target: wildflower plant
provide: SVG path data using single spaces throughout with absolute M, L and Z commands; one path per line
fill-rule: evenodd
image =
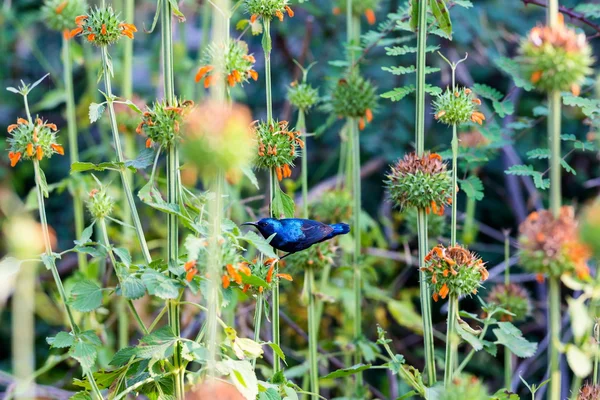
M 580 92 L 581 85 L 586 76 L 590 75 L 593 71 L 591 67 L 594 61 L 591 48 L 587 41 L 584 33 L 578 33 L 573 29 L 566 26 L 562 14 L 558 14 L 557 23 L 551 26 L 535 26 L 522 41 L 519 50 L 520 55 L 518 59 L 524 76 L 539 90 L 544 92 L 559 91 L 571 91 L 577 96 Z
M 198 70 L 195 76 L 195 80 L 197 83 L 204 79 L 204 87 L 208 88 L 217 77 L 216 74 L 215 65 L 223 65 L 223 79 L 225 79 L 229 87 L 233 87 L 238 83 L 242 85 L 251 79 L 257 82 L 258 78 L 258 72 L 254 70 L 255 58 L 249 51 L 247 43 L 241 40 L 234 40 L 230 39 L 225 43 L 218 44 L 212 43 L 207 46 L 201 62 L 202 66 Z
M 115 44 L 124 36 L 132 40 L 137 29 L 133 24 L 126 23 L 120 20 L 119 16 L 110 6 L 98 8 L 90 9 L 87 14 L 80 15 L 75 18 L 75 24 L 78 26 L 70 31 L 70 37 L 82 36 L 86 38 L 88 42 L 90 42 L 97 46 L 109 46 Z
M 108 217 L 112 214 L 114 207 L 114 201 L 112 197 L 108 194 L 105 187 L 101 187 L 100 189 L 95 188 L 91 190 L 89 194 L 89 198 L 87 202 L 87 208 L 89 213 L 93 218 L 95 220 L 100 220 L 104 219 Z
M 277 18 L 282 22 L 286 13 L 290 17 L 294 17 L 294 13 L 289 6 L 289 0 L 245 0 L 247 13 L 251 15 L 252 23 L 259 17 L 268 20 L 272 20 L 273 18 Z
M 290 84 L 288 89 L 287 94 L 288 99 L 293 106 L 302 111 L 305 112 L 309 111 L 319 100 L 319 96 L 318 89 L 313 87 L 312 85 L 304 81 L 301 82 L 295 81 Z
M 525 320 L 531 313 L 532 307 L 531 300 L 527 291 L 523 286 L 515 283 L 510 283 L 508 284 L 499 284 L 493 287 L 486 297 L 486 302 L 503 308 L 510 312 L 510 314 L 506 313 L 500 317 L 500 321 L 517 322 Z
M 533 273 L 557 278 L 565 274 L 571 274 L 583 279 L 589 276 L 589 270 L 587 263 L 590 253 L 586 246 L 578 240 L 576 221 L 573 208 L 569 206 L 562 206 L 558 218 L 554 217 L 551 211 L 545 210 L 531 213 L 525 221 L 519 226 L 521 250 L 519 254 L 521 262 L 524 268 Z
M 76 17 L 85 13 L 87 6 L 85 0 L 45 0 L 42 9 L 42 17 L 49 28 L 61 32 L 69 32 L 73 26 L 73 22 Z
M 465 87 L 453 89 L 448 88 L 434 100 L 433 105 L 435 112 L 435 119 L 447 125 L 461 125 L 469 122 L 473 122 L 481 125 L 485 119 L 484 115 L 477 110 L 482 101 L 475 97 L 471 89 Z
M 377 100 L 376 89 L 369 80 L 365 79 L 356 72 L 352 72 L 345 78 L 338 80 L 330 95 L 329 103 L 326 108 L 339 117 L 354 118 L 358 120 L 359 128 L 361 130 L 365 129 L 366 123 L 372 122 L 373 118 L 373 112 L 377 106 Z
M 280 181 L 291 176 L 291 170 L 298 155 L 297 151 L 304 146 L 304 142 L 300 137 L 300 132 L 291 129 L 287 121 L 273 121 L 272 123 L 263 121 L 257 121 L 254 126 L 254 132 L 257 142 L 257 156 L 254 163 L 257 168 L 275 171 L 277 179 Z
M 451 203 L 451 195 L 452 191 L 451 178 L 445 164 L 437 153 L 426 153 L 422 158 L 413 153 L 409 153 L 392 166 L 385 183 L 389 191 L 392 202 L 401 208 L 415 208 L 424 210 L 428 213 L 443 214 L 444 207 Z
M 181 128 L 185 118 L 194 104 L 192 100 L 186 100 L 176 99 L 172 105 L 167 104 L 166 100 L 157 101 L 143 113 L 141 121 L 136 129 L 137 134 L 144 134 L 147 136 L 146 147 L 151 147 L 155 142 L 160 147 L 165 149 L 175 145 L 181 140 Z
M 10 136 L 7 141 L 9 148 L 9 156 L 11 167 L 14 167 L 21 159 L 26 160 L 35 160 L 40 161 L 46 158 L 50 158 L 55 154 L 64 155 L 64 150 L 57 140 L 57 125 L 41 119 L 37 116 L 33 122 L 23 118 L 19 118 L 15 124 L 10 124 L 7 130 Z

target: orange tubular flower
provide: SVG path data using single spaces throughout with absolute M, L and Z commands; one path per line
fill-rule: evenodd
M 196 268 L 191 268 L 186 274 L 186 279 L 189 283 L 197 273 L 198 272 Z
M 36 151 L 36 157 L 38 161 L 42 160 L 43 156 L 43 151 L 41 146 L 37 146 Z
M 83 25 L 88 18 L 88 16 L 86 15 L 80 15 L 75 18 L 75 24 L 79 26 Z
M 290 274 L 282 273 L 278 273 L 276 276 L 279 278 L 284 279 L 291 282 L 293 279 Z
M 282 12 L 280 11 L 276 11 L 275 14 L 280 21 L 283 22 L 284 16 Z
M 363 118 L 360 118 L 359 121 L 359 128 L 360 130 L 364 130 L 365 126 L 365 122 Z
M 253 23 L 257 20 L 258 16 L 259 15 L 253 14 L 250 19 L 251 23 Z
M 26 153 L 28 157 L 32 157 L 34 153 L 33 145 L 32 143 L 28 143 L 26 149 Z
M 292 9 L 288 6 L 285 6 L 285 10 L 290 18 L 293 17 L 294 17 L 294 13 Z
M 101 29 L 101 33 L 102 35 L 106 35 L 107 33 L 107 31 L 106 24 L 102 24 Z
M 18 125 L 16 124 L 12 124 L 8 126 L 7 131 L 9 133 L 13 131 L 14 129 L 18 128 Z
M 151 147 L 153 143 L 151 139 L 149 138 L 147 139 L 145 144 L 146 148 L 150 148 Z
M 190 270 L 196 266 L 196 260 L 189 260 L 191 261 L 187 261 L 184 265 L 184 269 L 186 272 Z
M 230 286 L 230 281 L 228 276 L 224 275 L 221 278 L 222 282 L 222 286 L 225 290 L 226 289 Z M 247 284 L 246 286 L 248 286 Z
M 209 88 L 212 81 L 213 76 L 207 76 L 204 81 L 204 88 Z
M 335 7 L 332 9 L 332 13 L 335 15 L 339 15 L 341 12 L 341 11 L 339 7 Z
M 374 25 L 376 21 L 376 19 L 374 11 L 372 9 L 368 9 L 365 11 L 365 15 L 369 24 L 372 25 Z
M 56 132 L 57 130 L 57 128 L 56 124 L 52 123 L 47 123 L 44 125 Z
M 227 80 L 230 87 L 236 86 L 235 85 L 235 79 L 232 73 L 227 76 Z
M 541 77 L 542 79 L 543 71 L 536 71 L 531 75 L 530 80 L 533 84 L 535 84 L 540 81 Z
M 61 14 L 64 9 L 68 3 L 68 2 L 69 1 L 65 0 L 59 4 L 56 8 L 55 11 L 57 14 Z
M 253 70 L 250 70 L 249 73 L 250 77 L 254 80 L 257 81 L 258 79 L 258 75 L 257 71 Z
M 273 272 L 274 268 L 274 262 L 272 262 L 266 276 L 266 281 L 267 283 L 271 283 L 272 281 Z
M 64 150 L 63 146 L 56 144 L 51 144 L 51 148 L 58 154 L 60 155 L 64 155 Z
M 283 175 L 282 168 L 278 166 L 275 169 L 278 181 L 282 181 L 283 177 Z
M 26 124 L 24 125 L 28 124 L 28 121 L 27 120 L 22 118 L 18 118 L 17 120 L 17 124 L 21 125 L 22 124 Z
M 371 123 L 373 119 L 373 114 L 371 110 L 372 109 L 367 109 L 365 113 L 365 116 L 368 123 Z
M 81 33 L 82 31 L 83 33 L 83 29 L 80 25 L 80 27 L 74 29 L 70 31 L 70 38 L 72 38 Z
M 87 40 L 90 42 L 93 42 L 95 40 L 95 36 L 94 34 L 90 34 L 87 36 Z
M 440 290 L 439 293 L 442 299 L 445 299 L 449 292 L 449 289 L 447 285 L 445 283 Z
M 21 153 L 19 152 L 9 152 L 9 156 L 10 162 L 11 167 L 15 167 L 16 163 L 17 164 L 21 157 Z

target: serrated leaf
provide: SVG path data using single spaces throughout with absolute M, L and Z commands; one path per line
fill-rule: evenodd
M 170 357 L 173 352 L 173 346 L 178 340 L 170 326 L 166 326 L 149 334 L 140 339 L 139 344 L 135 349 L 136 356 L 145 359 L 155 358 L 156 359 L 162 359 Z
M 473 198 L 478 201 L 482 200 L 484 196 L 484 191 L 483 193 L 484 188 L 483 184 L 479 178 L 475 175 L 471 175 L 465 179 L 459 180 L 461 190 L 465 192 L 468 198 Z
M 119 367 L 124 365 L 128 363 L 131 358 L 136 355 L 136 348 L 132 346 L 130 347 L 126 347 L 118 350 L 114 355 L 109 364 L 115 366 Z
M 572 175 L 577 175 L 576 170 L 573 169 L 564 159 L 560 159 L 560 163 L 563 169 L 569 173 L 574 174 Z
M 93 225 L 95 224 L 90 224 L 92 225 L 87 226 L 82 232 L 79 240 L 75 240 L 74 243 L 79 246 L 82 246 L 90 242 L 93 232 Z
M 242 172 L 250 181 L 256 188 L 256 189 L 260 189 L 259 185 L 258 180 L 252 169 L 248 167 L 242 167 L 241 170 Z
M 273 215 L 277 218 L 293 218 L 295 211 L 295 205 L 293 200 L 291 197 L 281 190 L 282 189 L 278 186 L 275 191 L 272 203 L 272 207 Z
M 438 24 L 439 27 L 447 36 L 451 38 L 452 34 L 452 24 L 449 13 L 444 0 L 430 0 L 430 5 L 431 11 Z
M 328 374 L 320 379 L 333 379 L 345 377 L 364 371 L 370 368 L 372 366 L 369 364 L 364 364 L 360 363 L 347 368 L 340 369 L 332 372 Z
M 97 350 L 95 346 L 91 344 L 80 341 L 72 346 L 69 353 L 71 357 L 72 357 L 78 361 L 84 370 L 88 371 L 94 366 L 97 355 Z
M 530 342 L 523 338 L 521 331 L 512 324 L 508 322 L 499 322 L 498 324 L 499 328 L 494 329 L 493 331 L 497 339 L 495 343 L 503 345 L 509 349 L 512 353 L 521 358 L 528 358 L 534 355 L 537 349 L 537 343 Z
M 494 61 L 498 67 L 512 78 L 516 86 L 522 88 L 527 91 L 530 91 L 534 89 L 534 87 L 529 80 L 523 78 L 520 74 L 521 69 L 519 65 L 516 61 L 509 58 L 503 57 L 497 57 Z
M 536 148 L 538 149 L 534 149 L 527 152 L 527 157 L 530 159 L 549 159 L 550 157 L 550 153 L 549 149 L 545 148 Z
M 105 104 L 91 103 L 88 110 L 88 114 L 90 121 L 90 123 L 95 123 L 102 115 L 105 109 Z
M 476 351 L 483 350 L 484 346 L 482 342 L 478 337 L 462 328 L 460 324 L 457 324 L 456 327 L 457 332 L 461 338 L 471 345 L 472 348 Z
M 102 288 L 96 283 L 90 280 L 83 280 L 76 283 L 71 290 L 69 302 L 73 309 L 83 312 L 88 312 L 96 309 L 102 305 Z
M 129 252 L 130 251 L 125 248 L 114 248 L 112 249 L 114 253 L 121 261 L 126 267 L 130 267 L 132 260 L 132 258 Z
M 473 7 L 473 3 L 471 1 L 467 0 L 452 0 L 452 3 L 460 6 L 467 9 Z
M 395 67 L 396 66 L 390 67 L 382 67 L 382 70 L 389 72 L 395 75 L 403 75 L 416 72 L 416 67 L 413 65 L 406 67 L 401 66 Z M 426 65 L 425 70 L 425 74 L 435 73 L 441 70 L 439 68 L 429 67 L 427 67 Z
M 545 106 L 535 106 L 533 110 L 533 115 L 537 117 L 542 116 L 547 116 L 549 112 L 547 107 Z
M 53 337 L 47 337 L 46 340 L 48 344 L 52 347 L 57 348 L 65 348 L 70 347 L 74 344 L 75 339 L 73 335 L 67 332 L 59 332 Z
M 585 4 L 580 4 L 575 7 L 574 11 L 581 13 L 587 18 L 597 19 L 600 18 L 600 4 L 588 3 L 583 3 Z
M 503 118 L 508 115 L 512 115 L 514 112 L 514 105 L 510 100 L 506 100 L 501 102 L 495 101 L 492 104 L 495 112 L 502 118 Z
M 276 344 L 271 342 L 267 342 L 269 343 L 265 343 L 274 351 L 274 353 L 278 355 L 281 360 L 287 365 L 287 363 L 286 358 L 284 353 L 279 346 L 279 345 Z
M 494 101 L 501 101 L 503 97 L 502 93 L 496 89 L 484 84 L 474 83 L 472 88 L 478 96 L 487 99 Z
M 496 393 L 491 396 L 490 400 L 520 400 L 520 396 L 516 394 L 511 392 L 507 389 L 499 389 Z
M 396 102 L 401 100 L 409 94 L 415 92 L 415 87 L 412 85 L 408 85 L 410 86 L 406 86 L 398 88 L 394 88 L 393 90 L 383 93 L 380 95 L 382 98 L 386 98 L 391 100 L 392 101 Z
M 142 280 L 132 275 L 128 275 L 122 282 L 121 291 L 123 296 L 127 298 L 132 300 L 140 298 L 145 294 L 146 289 Z
M 155 151 L 151 148 L 143 149 L 135 159 L 125 161 L 124 166 L 132 168 L 137 170 L 144 169 L 152 165 L 153 165 L 155 157 Z
M 387 56 L 399 56 L 408 54 L 412 54 L 417 52 L 417 47 L 404 45 L 404 46 L 387 47 L 385 48 Z M 426 47 L 426 52 L 433 52 L 441 48 L 437 45 L 431 45 Z
M 267 241 L 263 237 L 258 235 L 253 231 L 248 231 L 244 236 L 239 238 L 247 242 L 255 247 L 268 258 L 277 258 L 277 255 Z
M 146 269 L 142 275 L 142 280 L 147 289 L 149 294 L 156 296 L 163 299 L 174 299 L 178 297 L 179 291 L 177 287 L 177 281 L 168 277 L 161 273 L 152 269 Z
M 242 281 L 242 283 L 247 284 L 251 286 L 258 287 L 268 287 L 269 285 L 266 281 L 255 275 L 247 275 L 243 273 L 241 273 Z
M 88 162 L 76 162 L 71 165 L 71 173 L 75 172 L 96 171 L 113 170 L 118 171 L 122 170 L 125 166 L 125 164 L 120 162 L 106 162 L 95 164 Z

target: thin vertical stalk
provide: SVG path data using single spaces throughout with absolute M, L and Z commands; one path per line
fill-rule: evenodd
M 268 18 L 264 18 L 264 31 L 263 36 L 267 39 L 262 41 L 268 43 L 268 47 L 263 45 L 264 50 L 265 68 L 266 101 L 267 115 L 267 120 L 270 124 L 273 120 L 272 103 L 272 94 L 271 71 L 271 51 L 272 45 L 270 31 L 271 22 Z
M 164 96 L 167 104 L 172 105 L 175 99 L 174 86 L 173 51 L 172 24 L 172 9 L 171 2 L 163 0 L 161 4 L 161 53 Z M 178 204 L 179 188 L 178 172 L 179 168 L 179 158 L 177 145 L 173 144 L 166 149 L 167 154 L 166 161 L 167 195 L 167 203 L 172 204 Z M 167 214 L 167 259 L 169 264 L 178 263 L 178 216 L 171 214 Z M 173 364 L 175 371 L 175 395 L 178 400 L 184 399 L 184 368 L 181 356 L 181 342 L 176 342 L 173 356 Z M 176 337 L 181 335 L 180 323 L 180 308 L 178 300 L 168 300 L 168 323 Z
M 354 336 L 355 340 L 360 340 L 362 336 L 362 274 L 360 262 L 361 244 L 361 220 L 360 215 L 362 206 L 361 203 L 361 187 L 360 164 L 360 145 L 358 123 L 356 119 L 349 120 L 350 126 L 350 134 L 352 141 L 352 176 L 354 201 L 353 210 L 353 235 L 354 239 L 353 266 L 354 308 Z M 362 361 L 362 355 L 359 346 L 356 346 L 356 350 L 353 361 L 357 364 Z M 358 373 L 356 377 L 356 381 L 357 385 L 362 385 L 362 374 Z
M 103 65 L 105 87 L 105 91 L 108 98 L 107 103 L 113 140 L 117 155 L 117 159 L 120 163 L 125 161 L 121 145 L 113 102 L 110 98 L 113 96 L 112 89 L 112 79 L 108 67 L 108 50 L 106 46 L 102 46 L 101 50 Z M 124 192 L 128 202 L 137 236 L 145 260 L 148 264 L 152 261 L 140 219 L 137 210 L 131 186 L 124 169 L 119 170 Z
M 79 161 L 79 154 L 77 136 L 77 132 L 73 83 L 70 40 L 63 35 L 62 45 L 63 55 L 63 75 L 66 97 L 66 115 L 70 162 L 75 163 Z M 83 205 L 80 195 L 80 188 L 76 187 L 73 193 L 73 204 L 75 228 L 76 235 L 78 238 L 84 228 L 84 214 Z M 84 253 L 78 253 L 78 265 L 79 269 L 84 275 L 88 276 L 88 269 L 87 258 Z
M 274 344 L 280 347 L 280 320 L 279 313 L 280 307 L 279 288 L 279 279 L 275 279 L 273 287 L 272 312 L 272 339 Z M 270 171 L 271 201 L 273 198 L 275 189 L 278 184 L 274 171 Z M 275 374 L 281 370 L 280 357 L 274 352 L 273 363 L 273 372 Z M 277 276 L 279 266 L 276 262 L 274 273 L 274 276 Z M 272 206 L 271 208 L 271 215 L 272 213 Z
M 41 172 L 38 160 L 33 160 L 38 206 L 45 247 L 45 255 L 50 258 L 53 257 L 50 238 L 46 216 L 43 191 L 42 187 Z M 54 260 L 47 265 L 51 271 L 67 316 L 72 331 L 76 335 L 81 332 L 76 323 L 70 307 L 67 302 L 68 299 Z M 88 379 L 91 386 L 92 392 L 96 399 L 102 400 L 103 398 L 91 371 L 84 369 L 84 373 Z M 26 106 L 29 119 L 31 120 L 27 105 Z
M 303 207 L 302 210 L 303 214 L 303 218 L 309 218 L 308 205 L 308 163 L 307 159 L 308 151 L 306 133 L 306 129 L 305 114 L 304 110 L 299 110 L 298 115 L 298 121 L 297 119 L 296 129 L 301 132 L 302 137 L 304 137 L 304 146 L 302 150 L 302 155 L 301 166 L 302 170 L 301 174 L 302 196 Z
M 561 145 L 560 141 L 561 125 L 561 96 L 560 91 L 554 90 L 548 96 L 549 113 L 548 120 L 548 138 L 550 150 L 550 208 L 556 219 L 559 215 L 561 204 Z M 549 400 L 559 400 L 561 395 L 561 379 L 559 346 L 560 338 L 560 281 L 558 277 L 550 276 L 548 296 L 550 340 L 549 353 L 550 382 L 549 387 Z M 559 4 L 558 0 L 548 0 L 547 22 L 550 27 L 558 25 L 558 12 Z
M 311 392 L 315 394 L 310 397 L 316 400 L 319 398 L 319 380 L 318 357 L 318 321 L 316 318 L 315 295 L 314 290 L 314 269 L 312 266 L 308 266 L 306 275 L 308 291 L 308 325 L 309 357 L 310 369 L 309 371 Z
M 446 342 L 445 367 L 444 376 L 444 383 L 445 387 L 449 387 L 452 384 L 453 372 L 455 366 L 455 362 L 454 358 L 456 353 L 457 341 L 456 325 L 458 314 L 458 298 L 455 294 L 451 294 L 449 298 L 448 307 Z
M 451 225 L 451 246 L 456 246 L 457 240 L 457 192 L 458 158 L 458 147 L 457 126 L 453 124 L 452 128 L 453 132 L 451 144 L 452 152 L 452 192 Z
M 419 1 L 417 41 L 416 106 L 415 129 L 415 137 L 417 155 L 422 156 L 424 152 L 425 120 L 425 81 L 427 26 L 427 1 Z M 425 368 L 427 375 L 428 383 L 431 387 L 436 381 L 432 320 L 431 317 L 431 303 L 428 284 L 425 277 L 424 272 L 420 270 L 420 299 L 423 322 L 424 340 Z M 418 210 L 417 218 L 418 230 L 419 254 L 419 263 L 421 267 L 428 250 L 427 231 L 427 217 L 424 210 Z
M 462 241 L 463 245 L 469 245 L 474 241 L 475 237 L 475 219 L 476 201 L 474 197 L 468 197 L 467 195 L 465 211 L 465 216 L 463 224 L 462 237 Z
M 510 350 L 505 346 L 504 357 L 504 375 L 505 387 L 507 390 L 511 390 L 512 380 L 512 354 Z M 510 283 L 510 266 L 509 262 L 510 256 L 510 243 L 508 231 L 505 235 L 504 251 L 505 259 L 505 268 L 504 283 L 507 287 Z
M 596 348 L 596 352 L 594 358 L 594 363 L 592 381 L 594 386 L 598 385 L 598 375 L 599 369 L 600 353 L 599 355 L 600 350 L 599 346 L 600 342 L 600 322 L 597 317 L 594 326 L 594 335 Z M 598 279 L 598 276 L 595 278 Z

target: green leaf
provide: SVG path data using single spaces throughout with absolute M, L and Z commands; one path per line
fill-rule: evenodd
M 293 218 L 295 211 L 295 205 L 293 199 L 280 189 L 278 184 L 278 187 L 275 191 L 272 206 L 273 214 L 277 219 L 282 217 L 287 218 Z
M 575 7 L 574 11 L 581 13 L 587 18 L 597 19 L 600 18 L 600 4 L 586 3 L 582 4 L 580 4 Z
M 396 66 L 388 67 L 382 67 L 382 70 L 392 73 L 394 75 L 403 75 L 416 72 L 416 67 L 413 65 L 406 67 L 401 66 L 395 67 Z M 425 70 L 425 74 L 435 73 L 436 72 L 440 71 L 440 69 L 438 68 L 430 67 L 426 67 Z
M 476 94 L 481 97 L 487 99 L 497 102 L 502 100 L 503 96 L 501 92 L 496 89 L 484 84 L 475 83 L 472 87 Z
M 579 107 L 584 114 L 589 117 L 594 117 L 594 115 L 600 113 L 600 100 L 584 98 L 577 96 L 572 95 L 571 93 L 567 93 L 562 96 L 563 104 L 569 106 Z
M 591 356 L 590 354 L 583 351 L 576 346 L 572 344 L 566 344 L 566 358 L 569 365 L 575 375 L 581 378 L 585 378 L 591 373 L 593 368 Z
M 168 277 L 161 273 L 152 269 L 146 269 L 142 275 L 142 280 L 147 289 L 149 294 L 156 296 L 163 299 L 174 299 L 178 297 L 179 291 L 177 287 L 177 281 Z
M 549 112 L 547 107 L 545 106 L 535 106 L 533 110 L 533 115 L 537 117 L 543 116 L 547 116 Z
M 92 400 L 92 398 L 88 391 L 79 391 L 69 398 L 69 400 Z
M 279 394 L 276 390 L 272 388 L 268 388 L 265 392 L 260 392 L 258 396 L 258 400 L 281 400 L 281 396 Z
M 548 189 L 550 185 L 549 179 L 544 179 L 542 173 L 534 170 L 533 166 L 529 165 L 514 165 L 504 172 L 509 175 L 528 176 L 532 176 L 535 186 L 539 189 Z
M 42 254 L 41 257 L 41 259 L 47 270 L 52 270 L 50 269 L 55 268 L 55 260 L 56 256 L 53 254 L 50 255 L 46 254 Z
M 496 393 L 491 396 L 490 400 L 520 400 L 520 398 L 517 394 L 513 393 L 506 389 L 499 389 Z
M 137 349 L 132 346 L 130 347 L 125 347 L 117 351 L 109 363 L 111 365 L 119 367 L 124 365 L 128 363 L 131 358 L 137 354 Z
M 516 86 L 522 88 L 527 91 L 530 91 L 534 89 L 534 87 L 529 80 L 525 79 L 520 75 L 521 71 L 519 64 L 514 60 L 509 58 L 503 57 L 497 57 L 494 61 L 499 68 L 508 75 L 512 78 Z
M 76 283 L 71 290 L 70 299 L 69 303 L 75 310 L 83 312 L 88 312 L 96 309 L 102 305 L 102 288 L 94 282 L 90 280 L 83 280 Z
M 65 348 L 70 347 L 73 345 L 75 338 L 71 333 L 65 332 L 59 332 L 56 336 L 52 337 L 47 337 L 46 340 L 49 345 L 54 348 Z
M 146 148 L 141 151 L 137 157 L 133 160 L 129 160 L 125 161 L 124 166 L 132 168 L 136 170 L 140 169 L 144 169 L 154 164 L 155 153 L 152 148 Z
M 537 343 L 528 342 L 524 337 L 523 339 L 521 331 L 509 322 L 499 322 L 498 324 L 499 328 L 493 330 L 493 331 L 497 338 L 496 343 L 503 345 L 509 349 L 512 353 L 521 358 L 528 358 L 533 356 L 537 349 Z
M 514 104 L 510 100 L 506 100 L 501 102 L 495 101 L 492 104 L 495 111 L 499 116 L 499 117 L 503 118 L 508 115 L 512 115 L 514 112 Z
M 247 275 L 243 273 L 241 273 L 242 281 L 242 283 L 250 285 L 256 287 L 268 287 L 269 285 L 268 283 L 261 278 L 255 275 Z
M 483 350 L 484 346 L 482 342 L 478 337 L 462 328 L 461 324 L 457 324 L 456 327 L 457 332 L 461 338 L 471 345 L 474 350 L 477 351 Z
M 452 0 L 452 3 L 467 9 L 473 7 L 473 3 L 471 1 L 467 0 Z
M 408 54 L 417 53 L 417 47 L 409 46 L 405 45 L 403 46 L 386 47 L 385 49 L 388 56 L 399 56 Z M 426 47 L 426 52 L 433 52 L 439 49 L 440 47 L 436 45 Z
M 484 196 L 484 189 L 483 184 L 479 178 L 475 175 L 470 175 L 465 179 L 459 180 L 461 190 L 465 192 L 468 198 L 473 198 L 478 201 L 482 200 Z
M 105 104 L 91 103 L 89 107 L 88 114 L 90 121 L 90 123 L 94 123 L 100 118 L 103 113 L 105 109 Z
M 397 300 L 391 300 L 387 302 L 387 307 L 391 315 L 398 324 L 407 328 L 416 333 L 421 334 L 423 324 L 421 315 L 416 311 L 412 302 L 408 300 L 401 301 Z
M 452 34 L 452 25 L 449 13 L 444 0 L 430 0 L 430 5 L 431 11 L 437 22 L 439 27 L 445 34 L 451 38 Z
M 106 162 L 95 164 L 88 162 L 76 162 L 71 165 L 71 173 L 75 172 L 96 171 L 112 170 L 117 171 L 122 171 L 126 164 L 119 162 Z
M 81 236 L 79 240 L 75 240 L 74 243 L 79 246 L 83 246 L 91 242 L 91 238 L 93 233 L 93 224 L 94 226 L 93 222 L 92 224 L 88 226 L 82 231 Z
M 133 275 L 128 275 L 122 282 L 121 290 L 123 296 L 127 298 L 132 300 L 140 298 L 145 294 L 146 289 L 142 280 L 138 278 Z
M 251 168 L 247 167 L 242 167 L 241 170 L 242 172 L 250 181 L 256 188 L 256 189 L 260 189 L 258 181 L 256 176 Z
M 419 20 L 419 16 L 420 0 L 410 0 L 411 10 L 409 25 L 410 26 L 410 30 L 414 32 L 417 31 Z
M 72 346 L 69 353 L 73 358 L 77 360 L 85 371 L 89 371 L 94 365 L 97 355 L 97 350 L 95 346 L 91 344 L 80 341 Z
M 393 90 L 383 93 L 380 96 L 383 98 L 389 99 L 392 101 L 396 102 L 401 100 L 409 94 L 413 93 L 417 89 L 412 85 L 402 87 L 398 88 L 394 88 Z
M 564 159 L 560 159 L 560 163 L 563 168 L 564 169 L 569 173 L 574 174 L 572 175 L 577 175 L 576 170 L 573 169 Z
M 162 359 L 170 357 L 173 352 L 173 348 L 178 339 L 173 332 L 172 328 L 170 326 L 166 326 L 149 334 L 140 339 L 139 344 L 136 348 L 135 353 L 138 357 L 145 359 L 149 359 L 153 358 L 158 359 Z
M 286 358 L 284 353 L 278 345 L 274 343 L 270 342 L 267 342 L 269 343 L 265 343 L 270 347 L 271 347 L 274 352 L 274 353 L 278 355 L 280 359 L 282 359 L 285 364 L 287 365 Z
M 179 22 L 185 22 L 186 19 L 183 13 L 180 11 L 179 6 L 177 0 L 168 0 L 171 6 L 171 10 L 173 14 L 174 15 L 178 18 Z
M 130 100 L 129 99 L 124 102 L 125 106 L 126 105 L 132 110 L 139 114 L 142 114 L 142 110 L 134 103 Z
M 255 247 L 268 258 L 277 258 L 277 256 L 273 249 L 269 244 L 263 237 L 258 235 L 253 231 L 248 231 L 244 237 L 239 238 L 247 242 Z
M 38 80 L 32 84 L 27 86 L 29 87 L 28 88 L 27 93 L 29 93 L 43 81 L 46 77 L 50 75 L 48 72 L 47 74 L 46 74 Z
M 527 152 L 527 157 L 530 159 L 549 159 L 550 157 L 550 150 L 546 148 L 536 148 L 538 149 L 534 149 Z
M 337 370 L 330 373 L 320 379 L 333 379 L 345 377 L 367 370 L 371 367 L 371 364 L 364 364 L 360 363 L 350 367 Z
M 40 182 L 39 182 L 44 199 L 49 197 L 49 189 L 46 178 L 45 174 L 42 168 L 38 168 L 39 172 Z
M 33 113 L 45 110 L 49 110 L 53 109 L 57 107 L 66 101 L 66 93 L 64 89 L 54 89 L 46 92 L 40 101 L 31 107 L 31 112 Z

